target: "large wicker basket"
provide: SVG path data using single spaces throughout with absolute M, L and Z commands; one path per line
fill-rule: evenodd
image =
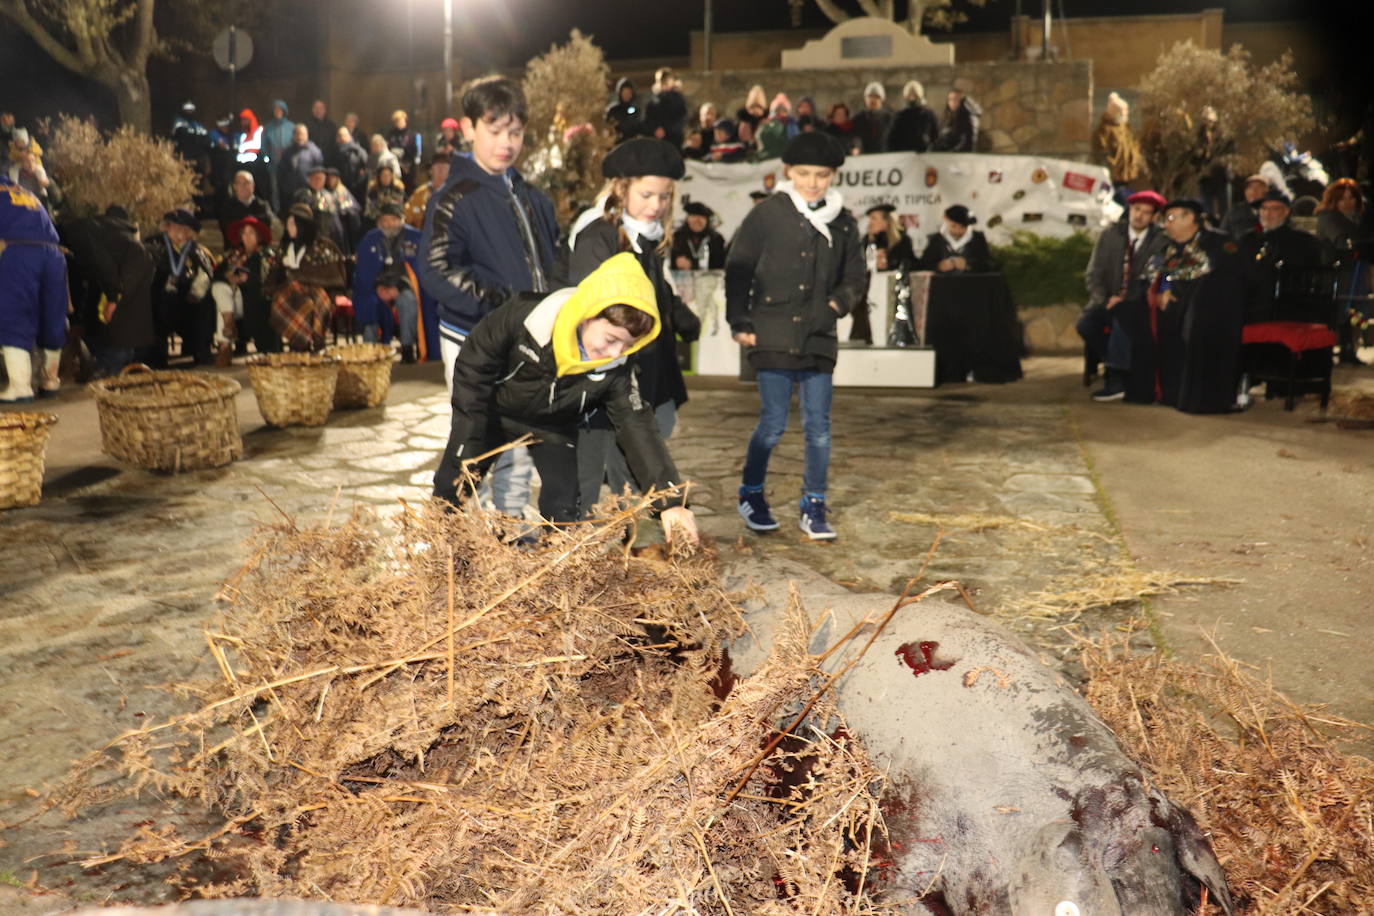
M 0 412 L 0 510 L 39 504 L 45 461 L 45 450 L 51 427 L 58 419 L 55 414 L 36 412 Z
M 333 402 L 336 408 L 368 408 L 375 407 L 385 402 L 390 387 L 392 368 L 392 349 L 384 344 L 364 343 L 341 345 L 329 348 L 325 352 L 337 357 L 340 362 L 339 374 Z
M 137 363 L 126 368 L 119 376 L 98 380 L 90 384 L 98 406 L 103 451 L 112 456 L 144 469 L 175 473 L 222 466 L 242 457 L 243 450 L 234 398 L 242 388 L 237 381 L 224 376 L 192 371 L 155 371 Z
M 333 406 L 340 365 L 336 356 L 320 353 L 278 353 L 257 355 L 248 360 L 249 375 L 263 418 L 272 426 L 319 426 L 325 423 Z

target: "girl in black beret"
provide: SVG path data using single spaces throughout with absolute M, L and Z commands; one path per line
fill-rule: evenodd
M 689 202 L 684 207 L 685 219 L 675 230 L 672 248 L 672 267 L 677 270 L 718 270 L 724 267 L 726 244 L 724 239 L 713 227 L 714 212 L 707 205 L 697 202 Z
M 639 397 L 653 407 L 662 437 L 667 441 L 676 425 L 676 409 L 688 399 L 677 350 L 677 337 L 691 343 L 699 337 L 701 328 L 698 318 L 677 296 L 669 282 L 666 261 L 673 247 L 672 216 L 677 184 L 686 171 L 679 149 L 660 139 L 642 137 L 624 141 L 607 155 L 601 166 L 606 183 L 596 203 L 575 220 L 569 234 L 569 281 L 578 284 L 606 260 L 621 252 L 633 251 L 653 286 L 663 328 L 655 341 L 634 356 Z M 616 435 L 604 408 L 588 413 L 579 432 L 577 447 L 581 507 L 583 515 L 596 503 L 604 480 L 617 495 L 628 485 L 639 490 L 616 440 Z

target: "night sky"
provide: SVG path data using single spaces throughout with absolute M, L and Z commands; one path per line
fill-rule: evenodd
M 689 53 L 690 30 L 702 28 L 703 0 L 649 3 L 644 0 L 454 0 L 457 52 L 469 71 L 516 66 L 565 38 L 574 26 L 595 37 L 610 59 L 683 58 Z M 1195 12 L 1203 8 L 1222 6 L 1228 21 L 1303 20 L 1321 23 L 1328 33 L 1333 55 L 1352 79 L 1367 79 L 1368 61 L 1359 43 L 1368 40 L 1368 22 L 1351 24 L 1345 3 L 1340 20 L 1325 11 L 1335 4 L 1318 0 L 1075 0 L 1053 0 L 1068 16 L 1137 15 Z M 23 121 L 59 110 L 109 112 L 114 110 L 103 90 L 61 69 L 5 19 L 0 17 L 0 107 L 15 111 Z M 385 0 L 374 5 L 379 21 L 362 25 L 383 44 L 407 42 L 410 33 L 418 55 L 438 54 L 437 15 L 440 0 Z M 715 30 L 719 32 L 788 28 L 791 23 L 788 0 L 714 0 Z M 1041 0 L 990 0 L 985 8 L 963 5 L 970 19 L 958 31 L 1005 31 L 1010 17 L 1020 9 L 1030 16 L 1039 13 Z M 802 27 L 825 28 L 829 21 L 809 2 L 804 9 Z M 176 94 L 173 86 L 154 85 L 155 109 L 168 108 L 162 90 Z M 154 77 L 175 68 L 159 65 L 151 71 Z M 298 17 L 304 7 L 288 6 Z M 407 20 L 406 9 L 414 10 L 413 20 Z M 305 52 L 306 40 L 295 46 Z

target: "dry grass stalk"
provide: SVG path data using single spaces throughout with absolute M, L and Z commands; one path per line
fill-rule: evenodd
M 1374 390 L 1357 388 L 1337 388 L 1332 391 L 1329 402 L 1328 413 L 1331 417 L 1349 420 L 1364 421 L 1374 420 Z
M 1106 608 L 1131 603 L 1147 597 L 1179 593 L 1185 589 L 1239 584 L 1241 580 L 1231 578 L 1188 575 L 1172 571 L 1140 570 L 1123 560 L 1111 562 L 1104 568 L 1082 572 L 1055 582 L 1047 589 L 1015 598 L 1005 611 L 1014 615 L 1045 620 L 1074 619 L 1089 609 Z
M 1298 916 L 1302 914 L 1368 914 L 1374 911 L 1374 761 L 1338 752 L 1334 741 L 1370 727 L 1331 716 L 1319 709 L 1297 705 L 1219 651 L 1196 666 L 1165 658 L 1160 652 L 1142 657 L 1128 649 L 1129 636 L 1111 635 L 1083 646 L 1082 658 L 1089 677 L 1087 697 L 1129 751 L 1148 766 L 1165 792 L 1189 808 L 1209 835 L 1234 892 L 1248 901 L 1246 916 Z
M 145 789 L 215 812 L 223 822 L 206 837 L 187 837 L 166 826 L 149 826 L 106 857 L 142 863 L 201 854 L 238 876 L 211 886 L 187 887 L 195 896 L 301 897 L 455 912 L 548 913 L 875 913 L 883 909 L 837 877 L 867 869 L 869 836 L 882 830 L 876 804 L 877 774 L 844 732 L 806 643 L 810 624 L 794 606 L 768 664 L 718 702 L 710 689 L 721 668 L 717 645 L 743 628 L 705 555 L 661 562 L 623 557 L 617 543 L 630 515 L 553 534 L 535 551 L 502 544 L 502 523 L 473 510 L 447 515 L 430 508 L 403 513 L 399 537 L 385 537 L 365 515 L 330 529 L 280 524 L 258 539 L 257 553 L 224 592 L 232 602 L 208 635 L 219 678 L 182 687 L 200 707 L 170 724 L 130 734 L 84 762 L 56 799 L 70 809 L 110 798 L 96 777 L 113 765 L 130 793 Z M 812 708 L 784 745 L 760 762 L 731 802 L 726 797 L 776 730 L 810 699 Z

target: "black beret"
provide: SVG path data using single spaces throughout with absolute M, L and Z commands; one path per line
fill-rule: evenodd
M 1271 188 L 1267 193 L 1260 198 L 1260 203 L 1269 202 L 1278 202 L 1282 203 L 1286 206 L 1291 206 L 1291 202 L 1290 197 L 1277 188 Z
M 844 149 L 829 134 L 817 132 L 800 133 L 789 142 L 782 155 L 782 161 L 787 165 L 806 165 L 837 169 L 842 165 L 845 159 Z
M 971 215 L 967 207 L 963 205 L 952 205 L 944 211 L 944 217 L 951 221 L 964 226 L 968 226 L 976 223 L 976 218 Z
M 765 199 L 771 196 L 769 192 L 758 190 L 751 191 L 749 195 L 752 200 L 757 201 Z
M 404 214 L 404 210 L 399 203 L 392 201 L 382 203 L 378 211 L 380 216 L 393 216 L 403 218 Z
M 1203 216 L 1203 207 L 1197 200 L 1186 198 L 1179 198 L 1168 202 L 1164 207 L 1164 211 L 1180 208 L 1190 210 L 1194 215 L 1197 221 L 1201 223 Z
M 658 176 L 676 181 L 682 179 L 686 171 L 681 154 L 672 144 L 655 138 L 639 137 L 623 142 L 608 153 L 602 163 L 603 174 L 607 179 Z
M 892 203 L 880 203 L 872 206 L 865 211 L 865 215 L 869 215 L 875 212 L 881 212 L 887 215 L 894 213 L 896 208 Z
M 199 221 L 191 211 L 183 208 L 177 208 L 164 214 L 163 221 L 178 224 L 189 228 L 196 232 L 200 232 L 201 226 Z
M 288 211 L 288 216 L 294 217 L 298 221 L 308 221 L 313 223 L 315 219 L 314 213 L 310 205 L 303 202 L 298 202 L 291 205 Z
M 702 203 L 694 201 L 688 201 L 683 208 L 686 215 L 693 215 L 706 217 L 708 219 L 714 216 L 714 212 L 706 205 Z
M 324 172 L 327 173 L 328 169 L 323 163 L 319 163 L 312 166 L 308 169 L 307 174 L 314 175 L 312 174 Z

